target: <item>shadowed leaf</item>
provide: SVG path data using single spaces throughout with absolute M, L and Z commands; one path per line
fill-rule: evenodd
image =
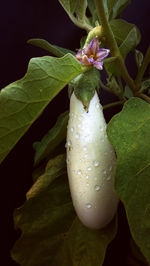
M 70 53 L 74 55 L 75 53 L 72 51 L 58 46 L 50 44 L 49 42 L 43 39 L 39 39 L 35 38 L 36 39 L 30 39 L 26 42 L 29 44 L 31 44 L 41 48 L 59 57 L 61 57 L 68 53 Z
M 67 111 L 62 114 L 61 114 L 57 120 L 56 124 L 54 126 L 43 138 L 40 142 L 35 142 L 34 145 L 33 145 L 36 151 L 34 160 L 34 164 L 38 166 L 39 162 L 49 156 L 64 139 L 65 139 L 66 135 L 69 112 Z
M 105 228 L 102 230 L 90 230 L 83 226 L 76 216 L 71 200 L 67 177 L 65 163 L 65 155 L 60 155 L 49 161 L 46 167 L 45 172 L 42 176 L 39 177 L 27 194 L 27 199 L 23 206 L 15 211 L 15 226 L 21 229 L 22 233 L 20 238 L 13 247 L 12 254 L 13 259 L 23 266 L 73 266 L 77 265 L 84 266 L 102 266 L 107 247 L 115 236 L 116 232 L 117 224 L 115 219 Z
M 108 126 L 108 135 L 111 142 L 116 149 L 117 157 L 116 182 L 116 192 L 123 203 L 125 207 L 132 236 L 134 240 L 149 263 L 150 263 L 150 105 L 142 100 L 137 98 L 131 98 L 125 105 L 122 111 L 114 117 L 113 117 Z

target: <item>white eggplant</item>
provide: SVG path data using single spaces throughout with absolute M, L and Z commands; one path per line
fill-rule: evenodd
M 103 115 L 103 111 L 96 91 L 88 107 L 88 113 L 84 108 L 82 102 L 78 100 L 74 93 L 72 95 L 70 101 L 70 115 L 68 125 L 66 149 L 67 147 L 67 169 L 72 199 L 77 214 L 82 223 L 89 228 L 98 229 L 105 227 L 112 219 L 116 213 L 118 202 L 119 201 L 114 190 L 114 176 L 116 161 L 115 152 L 107 137 L 106 130 L 106 123 Z

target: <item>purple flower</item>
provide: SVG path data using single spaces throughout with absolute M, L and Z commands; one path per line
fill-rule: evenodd
M 98 37 L 96 36 L 97 37 L 93 38 L 89 45 L 84 49 L 82 50 L 80 49 L 76 55 L 77 56 L 75 56 L 78 61 L 80 61 L 81 64 L 85 64 L 87 66 L 94 65 L 97 69 L 102 70 L 103 68 L 103 59 L 107 57 L 110 51 L 109 49 L 99 48 L 99 46 Z

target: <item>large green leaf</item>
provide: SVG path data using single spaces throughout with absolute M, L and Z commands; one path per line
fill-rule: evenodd
M 39 141 L 34 143 L 34 147 L 36 151 L 34 160 L 34 164 L 36 165 L 40 164 L 38 163 L 43 160 L 51 154 L 61 143 L 65 138 L 66 136 L 67 126 L 69 114 L 67 110 L 66 112 L 61 114 L 58 119 L 56 123 L 52 129 L 46 134 L 40 142 Z
M 70 53 L 74 55 L 75 53 L 72 51 L 58 46 L 50 44 L 49 42 L 43 39 L 42 39 L 32 38 L 34 39 L 30 39 L 29 38 L 28 43 L 34 45 L 43 49 L 59 57 L 61 57 L 68 53 Z
M 119 45 L 123 43 L 132 29 L 135 28 L 136 28 L 138 32 L 138 30 L 134 24 L 129 23 L 122 19 L 114 19 L 110 21 L 110 26 L 113 32 L 114 36 L 116 40 Z
M 109 138 L 116 150 L 117 156 L 116 183 L 116 190 L 119 197 L 122 201 L 125 207 L 130 228 L 133 238 L 150 264 L 150 105 L 142 100 L 137 98 L 131 98 L 125 105 L 122 111 L 114 117 L 113 117 L 108 126 L 108 134 Z
M 115 236 L 116 230 L 116 218 L 103 230 L 92 230 L 88 229 L 82 225 L 76 216 L 73 207 L 70 196 L 65 166 L 65 155 L 59 155 L 54 159 L 49 161 L 43 175 L 39 177 L 27 194 L 27 200 L 24 205 L 15 211 L 15 225 L 21 229 L 22 233 L 20 238 L 16 243 L 12 251 L 12 256 L 20 265 L 25 266 L 74 266 L 78 265 L 82 266 L 102 266 L 107 247 L 108 245 Z
M 141 37 L 140 33 L 137 27 L 133 27 L 128 34 L 126 38 L 120 46 L 119 49 L 124 59 L 125 59 L 128 53 L 136 48 L 137 45 L 139 44 Z
M 82 66 L 70 53 L 61 58 L 47 57 L 35 58 L 31 59 L 27 73 L 24 78 L 13 83 L 1 90 L 0 97 L 0 162 L 3 160 L 16 143 L 28 129 L 35 120 L 39 117 L 41 113 L 48 104 L 60 91 L 66 84 L 79 74 L 82 73 Z

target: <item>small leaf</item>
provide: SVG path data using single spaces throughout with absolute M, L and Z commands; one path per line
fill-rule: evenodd
M 150 105 L 139 98 L 131 98 L 124 106 L 123 110 L 120 113 L 113 117 L 108 126 L 108 136 L 116 151 L 117 155 L 116 183 L 115 185 L 117 194 L 123 203 L 126 211 L 131 233 L 134 240 L 149 263 L 150 263 L 150 193 L 150 140 L 149 136 L 150 128 Z
M 146 91 L 150 89 L 150 79 L 147 79 L 142 82 L 141 91 Z
M 128 99 L 132 97 L 133 97 L 133 93 L 131 89 L 130 90 L 130 86 L 129 88 L 126 84 L 124 92 L 124 96 Z
M 140 50 L 135 49 L 135 60 L 138 68 L 140 68 L 142 64 L 143 60 L 143 56 L 142 52 L 138 51 Z
M 140 33 L 138 29 L 134 24 L 128 23 L 125 21 L 121 19 L 115 19 L 110 22 L 110 25 L 113 32 L 115 38 L 119 46 L 120 53 L 121 53 L 124 59 L 126 59 L 127 54 L 131 51 L 134 50 L 137 45 L 140 41 Z M 120 76 L 120 72 L 118 67 L 116 64 L 116 62 L 113 62 L 109 63 L 109 61 L 105 60 L 105 67 L 107 72 L 119 77 Z
M 110 91 L 117 95 L 119 98 L 122 94 L 122 89 L 118 83 L 117 82 L 115 77 L 111 75 L 110 75 L 108 79 L 107 77 L 107 87 L 110 88 Z
M 74 211 L 70 196 L 65 166 L 65 155 L 59 155 L 48 163 L 44 174 L 39 177 L 27 194 L 27 200 L 24 205 L 15 211 L 15 225 L 22 230 L 21 236 L 14 246 L 12 252 L 12 258 L 23 266 L 68 266 L 77 265 L 98 266 L 102 266 L 107 247 L 115 236 L 117 228 L 116 218 L 105 228 L 102 230 L 91 230 L 84 227 L 77 218 Z
M 38 164 L 52 153 L 53 153 L 56 148 L 57 147 L 59 146 L 61 142 L 65 139 L 66 135 L 68 119 L 69 113 L 68 115 L 68 111 L 67 111 L 59 116 L 57 121 L 53 128 L 46 134 L 40 142 L 36 142 L 33 144 L 36 151 L 34 160 L 34 164 L 35 166 L 38 165 Z
M 45 57 L 31 59 L 28 70 L 26 74 L 22 79 L 12 83 L 7 86 L 1 90 L 0 97 L 0 162 L 4 159 L 17 142 L 29 128 L 32 124 L 40 115 L 44 109 L 49 103 L 65 86 L 69 82 L 83 71 L 81 65 L 70 53 L 61 58 L 57 58 L 45 56 Z
M 61 57 L 68 53 L 70 53 L 74 55 L 76 54 L 72 51 L 68 49 L 63 48 L 55 45 L 50 44 L 49 42 L 43 39 L 39 39 L 35 38 L 36 39 L 30 39 L 26 42 L 29 44 L 31 44 L 41 48 L 55 55 L 56 56 Z

